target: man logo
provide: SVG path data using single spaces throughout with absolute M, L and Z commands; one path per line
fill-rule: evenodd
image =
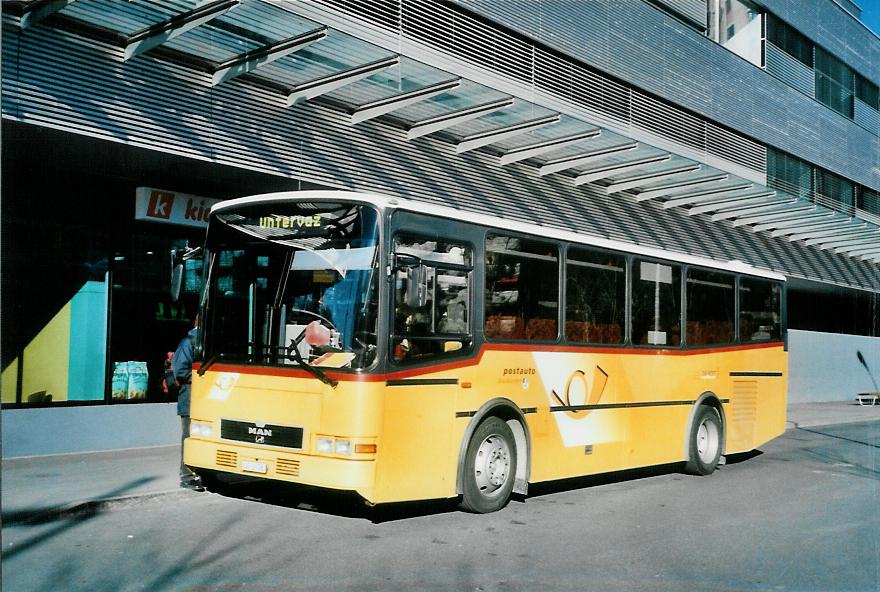
M 265 436 L 260 435 L 255 438 L 255 443 L 261 444 L 265 443 Z
M 175 196 L 172 192 L 151 191 L 147 209 L 147 216 L 153 218 L 170 219 L 173 207 Z

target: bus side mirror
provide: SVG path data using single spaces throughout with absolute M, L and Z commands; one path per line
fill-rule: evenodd
M 184 265 L 182 255 L 181 257 L 176 249 L 171 251 L 171 270 L 170 297 L 172 302 L 177 302 L 179 298 L 181 290 L 184 271 Z
M 188 248 L 182 249 L 171 249 L 171 268 L 170 297 L 173 302 L 177 302 L 180 296 L 186 271 L 186 261 L 191 260 L 203 261 L 203 255 L 202 247 Z
M 425 306 L 427 302 L 427 276 L 427 266 L 420 264 L 407 269 L 406 278 L 405 294 L 404 299 L 407 306 L 416 308 L 420 308 Z

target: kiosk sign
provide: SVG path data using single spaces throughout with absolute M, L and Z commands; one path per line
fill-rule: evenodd
M 172 224 L 206 228 L 211 207 L 220 200 L 165 190 L 147 187 L 137 187 L 136 192 L 136 206 L 135 219 Z

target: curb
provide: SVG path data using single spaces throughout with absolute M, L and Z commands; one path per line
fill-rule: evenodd
M 880 421 L 880 418 L 876 417 L 860 417 L 862 418 L 853 417 L 853 418 L 837 420 L 831 422 L 819 420 L 809 421 L 798 421 L 786 420 L 786 431 L 804 428 L 827 427 L 841 425 L 860 423 L 868 423 Z
M 182 498 L 200 493 L 186 489 L 179 488 L 175 489 L 102 499 L 75 502 L 47 508 L 16 510 L 1 513 L 3 527 L 26 525 L 36 525 L 63 519 L 88 517 L 123 506 L 146 502 L 156 499 L 165 498 Z

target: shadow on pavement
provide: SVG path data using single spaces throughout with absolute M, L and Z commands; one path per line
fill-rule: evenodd
M 213 476 L 204 480 L 209 491 L 228 497 L 294 509 L 350 518 L 368 520 L 374 523 L 380 523 L 457 511 L 457 500 L 434 500 L 394 503 L 371 506 L 360 496 L 353 492 L 333 491 L 297 484 L 240 479 Z
M 835 439 L 849 442 L 872 448 L 880 448 L 880 443 L 876 440 L 872 443 L 850 438 L 818 429 L 813 428 L 801 427 L 795 424 L 795 429 Z
M 531 498 L 574 490 L 618 483 L 665 475 L 680 473 L 681 469 L 681 463 L 671 463 L 663 465 L 619 471 L 581 477 L 576 477 L 532 484 L 529 487 L 529 493 L 527 497 Z
M 726 460 L 725 464 L 730 465 L 737 464 L 751 459 L 762 455 L 763 453 L 761 450 L 755 449 L 753 450 L 734 454 L 726 455 Z
M 12 547 L 3 550 L 4 559 L 9 559 L 35 546 L 91 519 L 100 514 L 107 504 L 101 501 L 87 501 L 82 503 L 63 507 L 34 508 L 2 514 L 3 528 L 18 524 L 31 526 L 45 524 L 52 522 L 61 521 L 58 525 L 46 531 Z M 153 477 L 136 480 L 96 497 L 100 500 L 106 500 L 122 496 L 140 486 L 153 481 Z
M 75 515 L 80 516 L 99 512 L 101 506 L 105 505 L 106 500 L 120 497 L 156 479 L 156 477 L 144 477 L 130 482 L 127 484 L 97 496 L 92 500 L 88 500 L 80 503 L 57 506 L 34 507 L 2 513 L 2 522 L 4 527 L 25 524 L 32 525 L 45 524 L 63 518 Z

